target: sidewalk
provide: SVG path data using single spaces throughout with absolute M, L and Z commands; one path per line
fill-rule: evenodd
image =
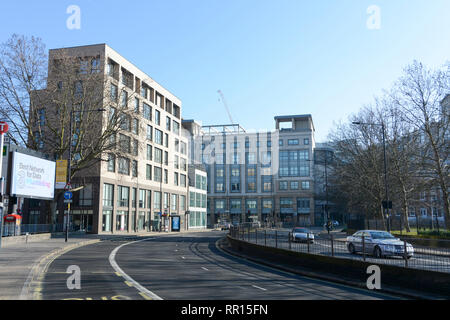
M 142 237 L 164 235 L 172 235 L 199 232 L 213 231 L 215 229 L 207 229 L 203 230 L 184 230 L 179 233 L 175 232 L 170 233 L 160 232 L 125 233 L 108 235 L 82 234 L 70 234 L 66 244 L 64 234 L 59 234 L 47 240 L 10 245 L 6 247 L 0 248 L 0 300 L 6 300 L 33 299 L 31 287 L 38 278 L 43 276 L 43 272 L 49 263 L 58 256 L 68 251 L 77 247 L 94 243 L 102 240 L 117 239 L 130 240 Z

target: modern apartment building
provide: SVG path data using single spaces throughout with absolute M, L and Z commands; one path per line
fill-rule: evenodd
M 193 156 L 191 161 L 205 165 L 208 181 L 207 222 L 210 227 L 222 220 L 237 223 L 254 221 L 267 222 L 281 222 L 306 225 L 314 225 L 314 170 L 313 153 L 315 144 L 314 135 L 314 127 L 311 115 L 275 116 L 275 130 L 260 132 L 247 132 L 238 124 L 201 126 L 193 120 L 183 121 L 183 127 L 191 133 L 190 152 Z
M 120 129 L 113 139 L 117 139 L 119 150 L 115 149 L 102 156 L 103 161 L 99 161 L 89 168 L 78 173 L 72 181 L 72 187 L 83 186 L 80 192 L 75 192 L 71 210 L 70 220 L 74 229 L 80 229 L 95 233 L 114 233 L 156 230 L 170 226 L 170 215 L 181 215 L 181 229 L 186 228 L 186 218 L 188 187 L 187 177 L 188 173 L 188 140 L 181 133 L 182 102 L 177 97 L 106 44 L 84 46 L 50 50 L 49 59 L 49 71 L 47 88 L 48 94 L 55 94 L 50 89 L 55 83 L 58 88 L 68 85 L 75 85 L 75 94 L 88 94 L 97 91 L 106 112 L 98 115 L 98 122 L 91 128 L 95 134 L 103 134 L 111 117 L 120 112 Z M 60 80 L 53 67 L 58 64 L 58 58 L 63 55 L 75 58 L 79 65 L 74 72 L 81 74 L 80 80 L 73 84 L 67 84 Z M 97 74 L 101 80 L 97 86 L 88 90 L 82 88 L 83 75 Z M 43 105 L 38 114 L 46 114 L 45 121 L 52 121 L 49 115 L 59 111 L 51 105 Z M 60 199 L 58 213 L 53 222 L 65 223 L 63 213 L 68 208 Z M 73 137 L 76 141 L 78 134 L 75 115 Z M 43 142 L 40 146 L 43 152 L 52 153 Z M 68 105 L 74 109 L 78 106 Z

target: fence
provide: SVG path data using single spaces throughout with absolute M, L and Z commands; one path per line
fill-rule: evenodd
M 3 236 L 16 236 L 28 234 L 53 233 L 56 232 L 65 232 L 65 224 L 24 224 L 19 226 L 15 226 L 3 225 Z M 76 226 L 72 223 L 69 230 L 70 232 L 79 231 L 79 226 Z
M 408 217 L 409 227 L 420 231 L 421 230 L 429 229 L 434 230 L 441 231 L 445 229 L 445 223 L 443 217 L 418 216 L 416 217 Z M 406 229 L 406 223 L 402 216 L 391 216 L 389 219 L 390 229 L 394 231 L 401 231 Z M 387 219 L 383 224 L 383 220 L 368 219 L 370 220 L 366 220 L 366 224 L 365 228 L 373 230 L 385 230 L 384 225 L 388 223 Z M 363 229 L 362 227 L 358 229 Z
M 384 264 L 407 268 L 411 268 L 441 272 L 450 273 L 450 240 L 444 248 L 436 248 L 425 246 L 420 246 L 414 245 L 414 253 L 412 257 L 408 257 L 406 248 L 408 242 L 415 240 L 409 238 L 405 241 L 401 240 L 401 245 L 393 246 L 397 256 L 374 258 L 375 246 L 363 238 L 362 243 L 359 244 L 362 248 L 355 253 L 350 252 L 345 238 L 337 238 L 332 234 L 314 235 L 314 241 L 294 242 L 290 232 L 276 229 L 266 229 L 235 227 L 231 227 L 229 233 L 232 238 L 260 245 L 311 254 L 329 256 L 345 259 L 361 260 L 377 264 Z

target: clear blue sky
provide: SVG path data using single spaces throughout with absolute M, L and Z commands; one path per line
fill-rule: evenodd
M 450 0 L 320 0 L 316 1 L 286 0 L 182 0 L 102 1 L 62 0 L 30 1 L 0 1 L 0 42 L 4 42 L 13 33 L 40 36 L 47 45 L 47 49 L 105 42 L 164 86 L 183 101 L 183 118 L 200 120 L 205 124 L 230 123 L 226 111 L 217 93 L 217 89 L 223 90 L 234 120 L 247 129 L 273 129 L 275 115 L 312 114 L 316 129 L 316 139 L 323 142 L 334 122 L 345 120 L 363 105 L 373 101 L 373 97 L 392 84 L 399 76 L 404 66 L 416 59 L 432 67 L 440 66 L 450 59 Z M 74 4 L 81 8 L 81 30 L 70 30 L 66 27 L 67 7 Z M 369 30 L 365 22 L 370 18 L 366 8 L 376 4 L 381 10 L 381 30 Z

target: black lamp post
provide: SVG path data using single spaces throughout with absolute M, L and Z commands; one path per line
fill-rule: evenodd
M 383 206 L 385 210 L 385 214 L 387 221 L 387 231 L 390 232 L 389 210 L 388 192 L 387 175 L 387 167 L 386 152 L 385 131 L 385 126 L 383 122 L 381 124 L 379 123 L 371 123 L 353 122 L 354 125 L 366 125 L 381 126 L 382 130 L 383 149 L 384 163 L 384 170 L 385 192 L 385 202 L 383 202 Z
M 71 168 L 72 148 L 72 142 L 73 136 L 72 132 L 73 114 L 78 112 L 82 113 L 87 112 L 102 112 L 106 111 L 106 109 L 100 108 L 99 109 L 85 110 L 72 110 L 70 111 L 69 132 L 69 149 L 68 170 L 68 181 L 67 185 L 71 187 Z M 70 202 L 68 205 L 68 210 L 67 214 L 66 225 L 65 242 L 69 241 L 68 240 L 69 227 L 70 209 Z

